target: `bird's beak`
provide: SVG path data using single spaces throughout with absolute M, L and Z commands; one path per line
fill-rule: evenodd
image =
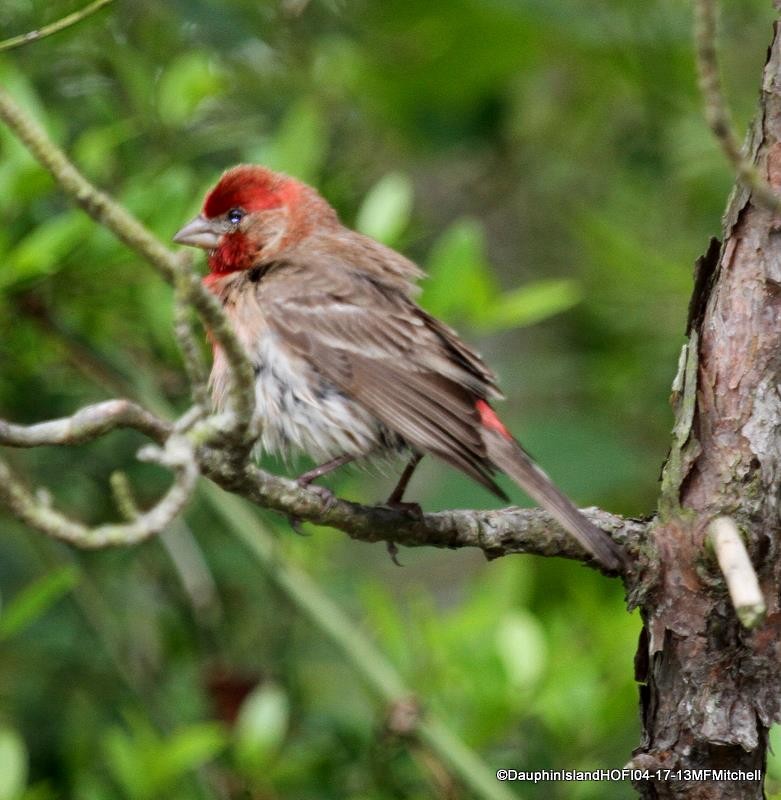
M 206 218 L 202 215 L 199 215 L 192 220 L 179 230 L 173 238 L 174 243 L 201 248 L 207 250 L 212 250 L 218 248 L 221 231 L 217 231 L 214 223 Z

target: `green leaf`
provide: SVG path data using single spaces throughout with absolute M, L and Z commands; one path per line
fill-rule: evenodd
M 108 767 L 114 779 L 121 785 L 128 797 L 134 800 L 142 800 L 151 795 L 149 778 L 143 756 L 143 748 L 137 746 L 135 742 L 123 731 L 119 728 L 114 728 L 107 733 L 103 741 L 103 748 Z
M 149 766 L 152 791 L 159 792 L 188 772 L 196 769 L 217 756 L 227 745 L 228 739 L 223 727 L 219 723 L 211 722 L 193 724 L 177 732 L 169 739 L 161 744 Z
M 172 61 L 162 76 L 159 84 L 157 100 L 159 113 L 162 120 L 172 127 L 181 125 L 190 119 L 204 100 L 219 93 L 223 83 L 222 74 L 214 59 L 202 53 L 191 51 Z
M 19 592 L 3 611 L 0 617 L 0 640 L 6 639 L 22 630 L 42 615 L 60 599 L 77 585 L 79 578 L 77 570 L 70 565 L 66 565 L 34 581 Z
M 64 266 L 66 257 L 77 247 L 88 234 L 92 224 L 88 217 L 80 211 L 72 210 L 56 216 L 37 226 L 11 250 L 0 270 L 0 289 L 34 278 L 55 273 Z
M 264 767 L 281 745 L 288 727 L 289 707 L 287 696 L 282 689 L 273 684 L 265 683 L 250 694 L 244 702 L 240 711 L 235 731 L 235 753 L 238 764 L 247 772 L 255 772 Z
M 512 684 L 519 689 L 532 689 L 545 672 L 547 660 L 547 645 L 543 629 L 536 617 L 527 611 L 516 609 L 503 617 L 499 624 L 496 636 L 496 647 L 506 673 Z
M 472 319 L 490 305 L 498 290 L 485 255 L 485 239 L 483 225 L 475 219 L 465 218 L 457 221 L 445 231 L 433 247 L 428 262 L 429 279 L 425 282 L 421 302 L 432 314 L 452 319 Z
M 541 280 L 502 294 L 486 306 L 476 306 L 475 323 L 484 330 L 499 330 L 531 325 L 567 310 L 581 301 L 582 296 L 579 284 L 575 280 L 563 279 L 559 280 Z
M 117 147 L 134 134 L 135 128 L 131 120 L 119 120 L 106 125 L 86 129 L 75 142 L 72 149 L 76 161 L 82 169 L 92 177 L 101 178 L 108 176 L 111 170 L 116 165 Z
M 463 319 L 486 331 L 494 331 L 533 324 L 570 308 L 581 300 L 580 286 L 574 280 L 541 280 L 508 292 L 500 293 L 485 253 L 485 237 L 482 223 L 467 217 L 456 222 L 441 236 L 432 249 L 428 262 L 429 280 L 425 283 L 421 302 L 433 314 L 456 320 Z
M 400 173 L 389 173 L 379 180 L 367 194 L 357 214 L 355 227 L 359 231 L 389 245 L 395 244 L 409 225 L 413 202 L 413 186 L 408 176 Z
M 0 728 L 0 800 L 15 800 L 20 797 L 25 787 L 27 779 L 28 763 L 27 750 L 24 741 L 18 733 L 11 728 L 4 726 Z
M 263 145 L 248 149 L 247 154 L 247 161 L 261 163 L 272 169 L 291 174 L 302 180 L 310 182 L 315 181 L 323 163 L 327 150 L 328 134 L 322 114 L 318 106 L 312 99 L 304 98 L 291 107 L 271 139 Z
M 27 788 L 21 796 L 21 800 L 59 800 L 59 796 L 56 790 L 47 782 L 41 781 Z M 94 800 L 94 799 L 79 795 L 80 800 Z

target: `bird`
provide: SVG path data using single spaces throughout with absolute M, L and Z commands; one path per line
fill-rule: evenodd
M 250 359 L 254 375 L 260 450 L 285 456 L 302 452 L 320 464 L 297 478 L 303 486 L 347 463 L 404 454 L 410 458 L 387 504 L 407 508 L 402 498 L 412 474 L 423 455 L 430 454 L 458 469 L 506 502 L 508 498 L 495 481 L 496 472 L 503 472 L 547 512 L 607 571 L 618 572 L 626 566 L 625 553 L 606 532 L 593 525 L 552 482 L 512 435 L 491 404 L 502 397 L 495 375 L 453 329 L 417 304 L 418 282 L 425 274 L 415 263 L 391 248 L 342 224 L 334 208 L 310 185 L 257 164 L 241 164 L 227 170 L 205 197 L 200 213 L 177 232 L 172 241 L 207 251 L 208 272 L 202 282 L 216 297 Z M 215 407 L 224 407 L 231 371 L 222 350 L 215 343 L 209 383 Z

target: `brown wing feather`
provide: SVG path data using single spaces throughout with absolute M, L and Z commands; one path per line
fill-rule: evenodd
M 493 468 L 487 457 L 485 446 L 478 432 L 476 421 L 465 421 L 468 406 L 452 396 L 447 400 L 438 400 L 433 396 L 438 389 L 445 389 L 447 383 L 451 383 L 450 390 L 455 396 L 460 388 L 440 376 L 422 373 L 410 376 L 358 357 L 354 361 L 354 373 L 359 389 L 354 396 L 387 426 L 394 430 L 415 448 L 436 455 L 464 472 L 500 497 L 506 500 L 506 495 L 491 478 Z
M 304 265 L 286 265 L 286 281 L 272 275 L 258 284 L 259 300 L 273 331 L 295 352 L 304 357 L 326 378 L 415 448 L 439 456 L 502 497 L 506 496 L 491 478 L 493 470 L 480 431 L 479 418 L 475 410 L 475 400 L 497 394 L 494 377 L 477 356 L 458 340 L 454 333 L 423 312 L 409 297 L 394 287 L 381 285 L 371 277 L 341 268 L 324 272 L 321 264 L 316 274 Z M 290 269 L 299 270 L 298 280 L 291 281 Z

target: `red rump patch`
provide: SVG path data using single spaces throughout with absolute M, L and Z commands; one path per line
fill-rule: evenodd
M 248 212 L 264 210 L 290 204 L 299 194 L 299 185 L 295 180 L 272 172 L 260 166 L 241 165 L 226 172 L 212 191 L 207 195 L 203 208 L 203 215 L 210 219 L 220 216 L 233 208 L 241 208 Z
M 512 439 L 512 435 L 503 424 L 495 412 L 486 401 L 481 399 L 476 402 L 475 407 L 479 414 L 482 425 L 491 430 L 494 430 L 507 439 Z

